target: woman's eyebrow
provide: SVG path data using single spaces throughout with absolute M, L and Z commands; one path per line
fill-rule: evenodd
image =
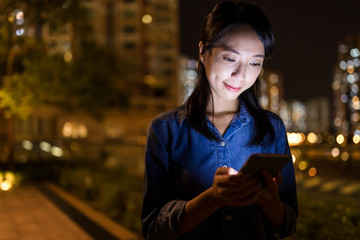
M 228 51 L 234 53 L 238 55 L 241 55 L 241 53 L 234 49 L 228 46 L 224 45 L 220 45 L 217 47 L 224 49 L 222 50 Z M 252 57 L 264 58 L 263 59 L 265 58 L 264 54 L 256 54 Z

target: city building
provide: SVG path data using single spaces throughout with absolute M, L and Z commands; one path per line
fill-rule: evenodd
M 305 102 L 306 112 L 306 131 L 307 133 L 312 132 L 318 134 L 328 134 L 330 129 L 330 106 L 329 99 L 325 97 L 315 97 Z
M 260 98 L 260 103 L 262 107 L 268 110 L 277 114 L 281 113 L 280 112 L 280 100 L 284 98 L 283 79 L 280 73 L 270 70 L 264 70 L 261 74 L 259 78 L 260 78 L 260 85 L 261 89 L 260 90 L 261 95 Z
M 95 159 L 105 154 L 107 159 L 116 162 L 116 157 L 129 155 L 129 148 L 142 148 L 138 152 L 136 157 L 143 160 L 143 152 L 150 120 L 161 112 L 171 109 L 178 104 L 179 98 L 177 90 L 179 82 L 178 66 L 179 56 L 179 39 L 178 0 L 83 0 L 80 1 L 86 12 L 86 20 L 93 30 L 89 37 L 101 46 L 115 53 L 117 57 L 129 65 L 129 73 L 124 77 L 119 75 L 119 82 L 127 88 L 128 92 L 130 105 L 129 110 L 108 109 L 100 121 L 84 112 L 69 114 L 59 109 L 49 111 L 52 107 L 47 106 L 43 109 L 35 109 L 33 113 L 28 119 L 2 120 L 13 124 L 12 131 L 0 128 L 0 134 L 12 139 L 17 150 L 14 156 L 25 161 L 25 156 L 31 156 L 31 150 L 35 155 L 40 152 L 43 157 L 61 156 L 65 158 L 81 155 Z M 48 46 L 49 54 L 54 53 L 64 54 L 64 61 L 71 62 L 76 50 L 77 39 L 81 36 L 74 36 L 73 26 L 64 23 L 60 31 L 54 32 L 45 24 L 41 29 L 41 36 Z M 21 9 L 15 9 L 13 15 L 17 28 L 16 36 L 36 37 L 36 28 L 27 19 Z M 4 161 L 8 157 L 7 148 L 3 147 L 0 153 L 0 160 Z M 65 1 L 61 8 L 66 10 L 70 5 L 72 1 Z M 102 143 L 106 145 L 105 149 L 97 149 Z M 120 145 L 126 145 L 123 149 Z M 56 151 L 58 147 L 62 151 Z
M 338 60 L 334 70 L 334 75 L 332 85 L 334 100 L 334 120 L 333 124 L 337 134 L 342 134 L 349 143 L 360 136 L 360 107 L 359 94 L 360 52 L 360 34 L 348 35 L 345 40 L 338 46 Z
M 187 100 L 187 99 L 191 94 L 193 91 L 195 87 L 196 81 L 198 76 L 197 71 L 197 61 L 194 59 L 190 59 L 184 56 L 183 55 L 180 59 L 179 64 L 179 71 L 178 92 L 178 104 L 182 103 Z

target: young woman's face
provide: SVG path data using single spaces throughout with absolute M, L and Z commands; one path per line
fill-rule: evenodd
M 214 101 L 219 101 L 223 100 L 228 101 L 232 101 L 237 100 L 238 96 L 254 84 L 261 71 L 265 55 L 264 45 L 253 30 L 249 27 L 243 26 L 237 30 L 229 33 L 219 40 L 211 50 L 208 50 L 203 54 L 200 54 L 200 58 L 205 67 L 206 74 L 213 95 Z M 203 45 L 200 41 L 200 53 L 202 52 Z

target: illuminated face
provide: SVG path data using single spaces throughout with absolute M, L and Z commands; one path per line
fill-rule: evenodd
M 247 26 L 242 26 L 235 31 L 226 34 L 223 38 L 219 40 L 211 50 L 207 50 L 204 54 L 200 54 L 200 58 L 205 67 L 206 76 L 209 82 L 215 104 L 218 101 L 237 101 L 238 96 L 254 84 L 261 71 L 265 55 L 264 45 L 253 30 Z M 200 53 L 202 52 L 203 45 L 200 41 Z

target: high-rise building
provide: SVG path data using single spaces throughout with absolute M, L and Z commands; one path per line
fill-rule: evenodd
M 197 61 L 194 59 L 190 59 L 184 56 L 180 58 L 179 74 L 180 74 L 178 83 L 178 102 L 179 104 L 187 100 L 188 97 L 190 96 L 194 89 L 198 77 L 196 64 L 197 66 Z
M 162 111 L 174 107 L 177 102 L 177 91 L 176 91 L 178 76 L 177 70 L 178 64 L 179 51 L 178 0 L 88 0 L 83 2 L 88 11 L 89 18 L 92 24 L 94 31 L 93 37 L 98 43 L 115 52 L 123 60 L 127 62 L 132 66 L 132 70 L 127 77 L 127 85 L 131 91 L 131 97 L 130 101 L 132 108 L 145 111 Z
M 317 97 L 309 100 L 305 102 L 306 110 L 306 131 L 309 132 L 313 132 L 319 134 L 325 134 L 329 132 L 330 122 L 330 110 L 329 101 L 327 98 L 323 97 Z
M 354 136 L 359 135 L 360 127 L 360 107 L 359 94 L 360 52 L 360 34 L 355 35 L 349 35 L 338 47 L 338 61 L 334 71 L 334 76 L 332 85 L 334 97 L 334 127 L 337 133 L 345 136 L 350 142 Z
M 283 99 L 284 92 L 283 85 L 283 80 L 280 74 L 276 72 L 272 71 L 265 70 L 260 74 L 261 89 L 260 91 L 261 95 L 259 100 L 262 107 L 277 114 L 281 113 L 280 112 L 280 100 Z
M 52 113 L 47 110 L 38 109 L 26 120 L 15 120 L 13 133 L 9 133 L 0 128 L 0 136 L 5 134 L 8 138 L 12 137 L 17 147 L 15 151 L 16 158 L 26 160 L 29 151 L 48 151 L 52 147 L 59 147 L 63 149 L 62 158 L 72 158 L 78 156 L 98 159 L 100 154 L 105 151 L 112 157 L 121 158 L 128 162 L 131 156 L 127 157 L 128 148 L 134 149 L 137 161 L 143 163 L 143 152 L 149 123 L 154 116 L 177 105 L 179 96 L 177 90 L 179 79 L 179 51 L 178 0 L 80 0 L 80 4 L 84 7 L 86 19 L 82 19 L 89 24 L 93 30 L 87 37 L 99 44 L 102 48 L 115 53 L 117 57 L 129 67 L 126 76 L 119 76 L 119 82 L 126 87 L 130 102 L 130 110 L 125 113 L 112 109 L 106 111 L 101 121 L 95 121 L 93 117 L 84 112 L 70 113 Z M 72 57 L 76 55 L 78 40 L 81 36 L 75 35 L 74 28 L 70 23 L 59 27 L 61 31 L 54 32 L 45 24 L 41 29 L 41 37 L 45 42 L 50 53 L 60 53 L 64 55 L 64 61 L 72 62 Z M 15 10 L 13 20 L 18 29 L 17 36 L 36 37 L 38 33 L 35 25 L 31 24 L 21 10 Z M 0 147 L 0 160 L 6 158 L 6 149 Z M 63 10 L 69 8 L 71 1 L 64 1 L 62 6 Z M 94 149 L 95 153 L 87 150 Z M 121 148 L 121 144 L 126 145 Z

